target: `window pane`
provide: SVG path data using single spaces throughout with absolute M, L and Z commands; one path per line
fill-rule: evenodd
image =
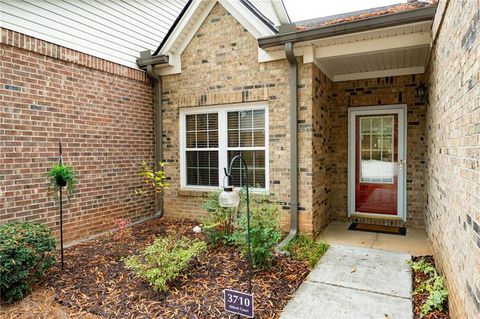
M 255 130 L 253 133 L 253 140 L 254 146 L 259 147 L 264 147 L 265 145 L 265 130 Z
M 240 112 L 228 112 L 228 121 L 227 126 L 228 124 L 228 129 L 238 129 L 239 113 Z
M 228 151 L 229 158 L 229 162 L 237 155 L 241 154 L 248 166 L 249 179 L 249 183 L 248 183 L 250 187 L 256 187 L 265 188 L 266 184 L 265 175 L 265 150 L 259 151 Z M 240 160 L 236 160 L 232 166 L 232 179 L 230 180 L 230 184 L 235 186 L 240 187 L 244 186 L 245 182 L 245 169 L 241 164 Z
M 202 114 L 186 115 L 186 148 L 214 148 L 218 147 L 218 113 L 206 113 Z
M 187 151 L 187 185 L 210 186 L 218 186 L 218 151 Z
M 253 111 L 241 111 L 240 114 L 240 128 L 243 129 L 247 129 L 252 128 L 253 122 L 253 117 L 252 119 Z
M 254 128 L 264 128 L 265 126 L 265 110 L 256 110 L 254 111 L 253 112 L 253 124 Z
M 189 131 L 195 131 L 196 129 L 196 115 L 186 115 L 186 130 Z
M 237 130 L 229 130 L 228 133 L 228 146 L 231 147 L 238 147 L 239 145 L 239 131 Z
M 195 148 L 196 146 L 196 132 L 187 132 L 186 135 L 187 141 L 186 146 L 187 144 L 187 148 Z
M 199 131 L 206 131 L 207 129 L 207 118 L 208 114 L 197 114 L 197 125 L 196 130 Z
M 205 131 L 198 131 L 197 134 L 197 148 L 204 148 L 208 147 L 207 138 L 207 132 Z
M 252 135 L 252 131 L 240 131 L 240 146 L 243 147 L 249 147 L 253 146 Z

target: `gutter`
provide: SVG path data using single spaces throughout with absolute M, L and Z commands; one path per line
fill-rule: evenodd
M 161 77 L 155 74 L 154 69 L 155 65 L 168 63 L 168 56 L 152 56 L 150 50 L 140 52 L 140 58 L 136 60 L 138 66 L 146 71 L 154 86 L 154 117 L 155 149 L 155 171 L 161 170 L 160 163 L 163 159 L 163 125 L 162 102 L 162 86 Z M 155 215 L 160 217 L 163 216 L 163 192 L 156 194 L 155 203 L 156 213 Z
M 308 41 L 361 32 L 407 24 L 415 23 L 433 20 L 437 6 L 435 5 L 408 11 L 382 15 L 365 19 L 335 24 L 308 30 L 298 31 L 292 31 L 271 36 L 263 37 L 258 40 L 259 47 L 263 49 L 287 44 L 288 43 L 295 43 Z M 296 26 L 294 24 L 290 24 L 292 28 Z
M 293 50 L 293 43 L 290 42 L 285 44 L 285 52 L 289 65 L 289 78 L 290 100 L 290 110 L 289 114 L 290 120 L 290 215 L 291 213 L 290 229 L 289 233 L 283 241 L 277 245 L 275 249 L 277 253 L 283 254 L 287 253 L 283 249 L 291 240 L 295 238 L 298 232 L 298 162 L 297 125 L 298 121 L 297 119 L 298 115 L 297 90 L 297 84 L 298 80 L 297 75 L 297 62 Z

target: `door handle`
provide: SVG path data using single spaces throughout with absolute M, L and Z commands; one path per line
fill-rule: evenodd
M 401 170 L 406 163 L 406 160 L 400 159 L 399 162 L 399 167 Z

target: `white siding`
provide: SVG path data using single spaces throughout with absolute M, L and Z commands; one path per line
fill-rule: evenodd
M 124 65 L 136 68 L 136 59 L 141 51 L 149 49 L 154 52 L 188 0 L 22 0 L 0 0 L 0 23 L 2 27 L 98 57 Z

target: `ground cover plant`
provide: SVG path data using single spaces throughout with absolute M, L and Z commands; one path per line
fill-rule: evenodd
M 72 312 L 84 312 L 103 318 L 228 318 L 223 308 L 223 289 L 228 288 L 246 292 L 248 267 L 245 258 L 235 245 L 215 245 L 208 243 L 208 238 L 204 232 L 197 233 L 192 230 L 199 223 L 188 220 L 171 219 L 162 217 L 131 227 L 131 240 L 125 241 L 125 255 L 139 255 L 159 238 L 167 238 L 172 237 L 180 240 L 185 237 L 190 241 L 207 241 L 207 248 L 201 258 L 191 258 L 188 267 L 180 276 L 168 282 L 168 291 L 154 291 L 149 282 L 125 267 L 124 263 L 114 252 L 115 241 L 110 234 L 70 247 L 65 251 L 66 259 L 64 272 L 57 264 L 48 274 L 42 286 L 53 290 L 59 303 L 70 308 Z M 282 255 L 273 255 L 270 268 L 255 271 L 253 279 L 253 293 L 255 297 L 255 308 L 256 318 L 278 318 L 281 311 L 308 273 L 308 266 L 306 262 L 297 261 Z
M 423 257 L 414 257 L 412 261 L 408 261 L 412 268 L 413 272 L 413 288 L 414 314 L 415 318 L 440 319 L 449 318 L 448 311 L 448 292 L 445 283 L 445 279 L 436 271 L 434 260 L 432 256 L 427 256 Z
M 12 222 L 0 226 L 0 300 L 9 303 L 20 299 L 30 292 L 34 283 L 42 278 L 46 270 L 50 268 L 55 262 L 55 258 L 53 254 L 55 249 L 55 240 L 49 229 L 42 225 L 28 222 Z
M 328 249 L 328 244 L 320 241 L 315 241 L 308 237 L 303 235 L 299 235 L 289 243 L 284 250 L 290 254 L 293 259 L 301 261 L 306 261 L 311 269 L 315 266 L 323 255 Z

